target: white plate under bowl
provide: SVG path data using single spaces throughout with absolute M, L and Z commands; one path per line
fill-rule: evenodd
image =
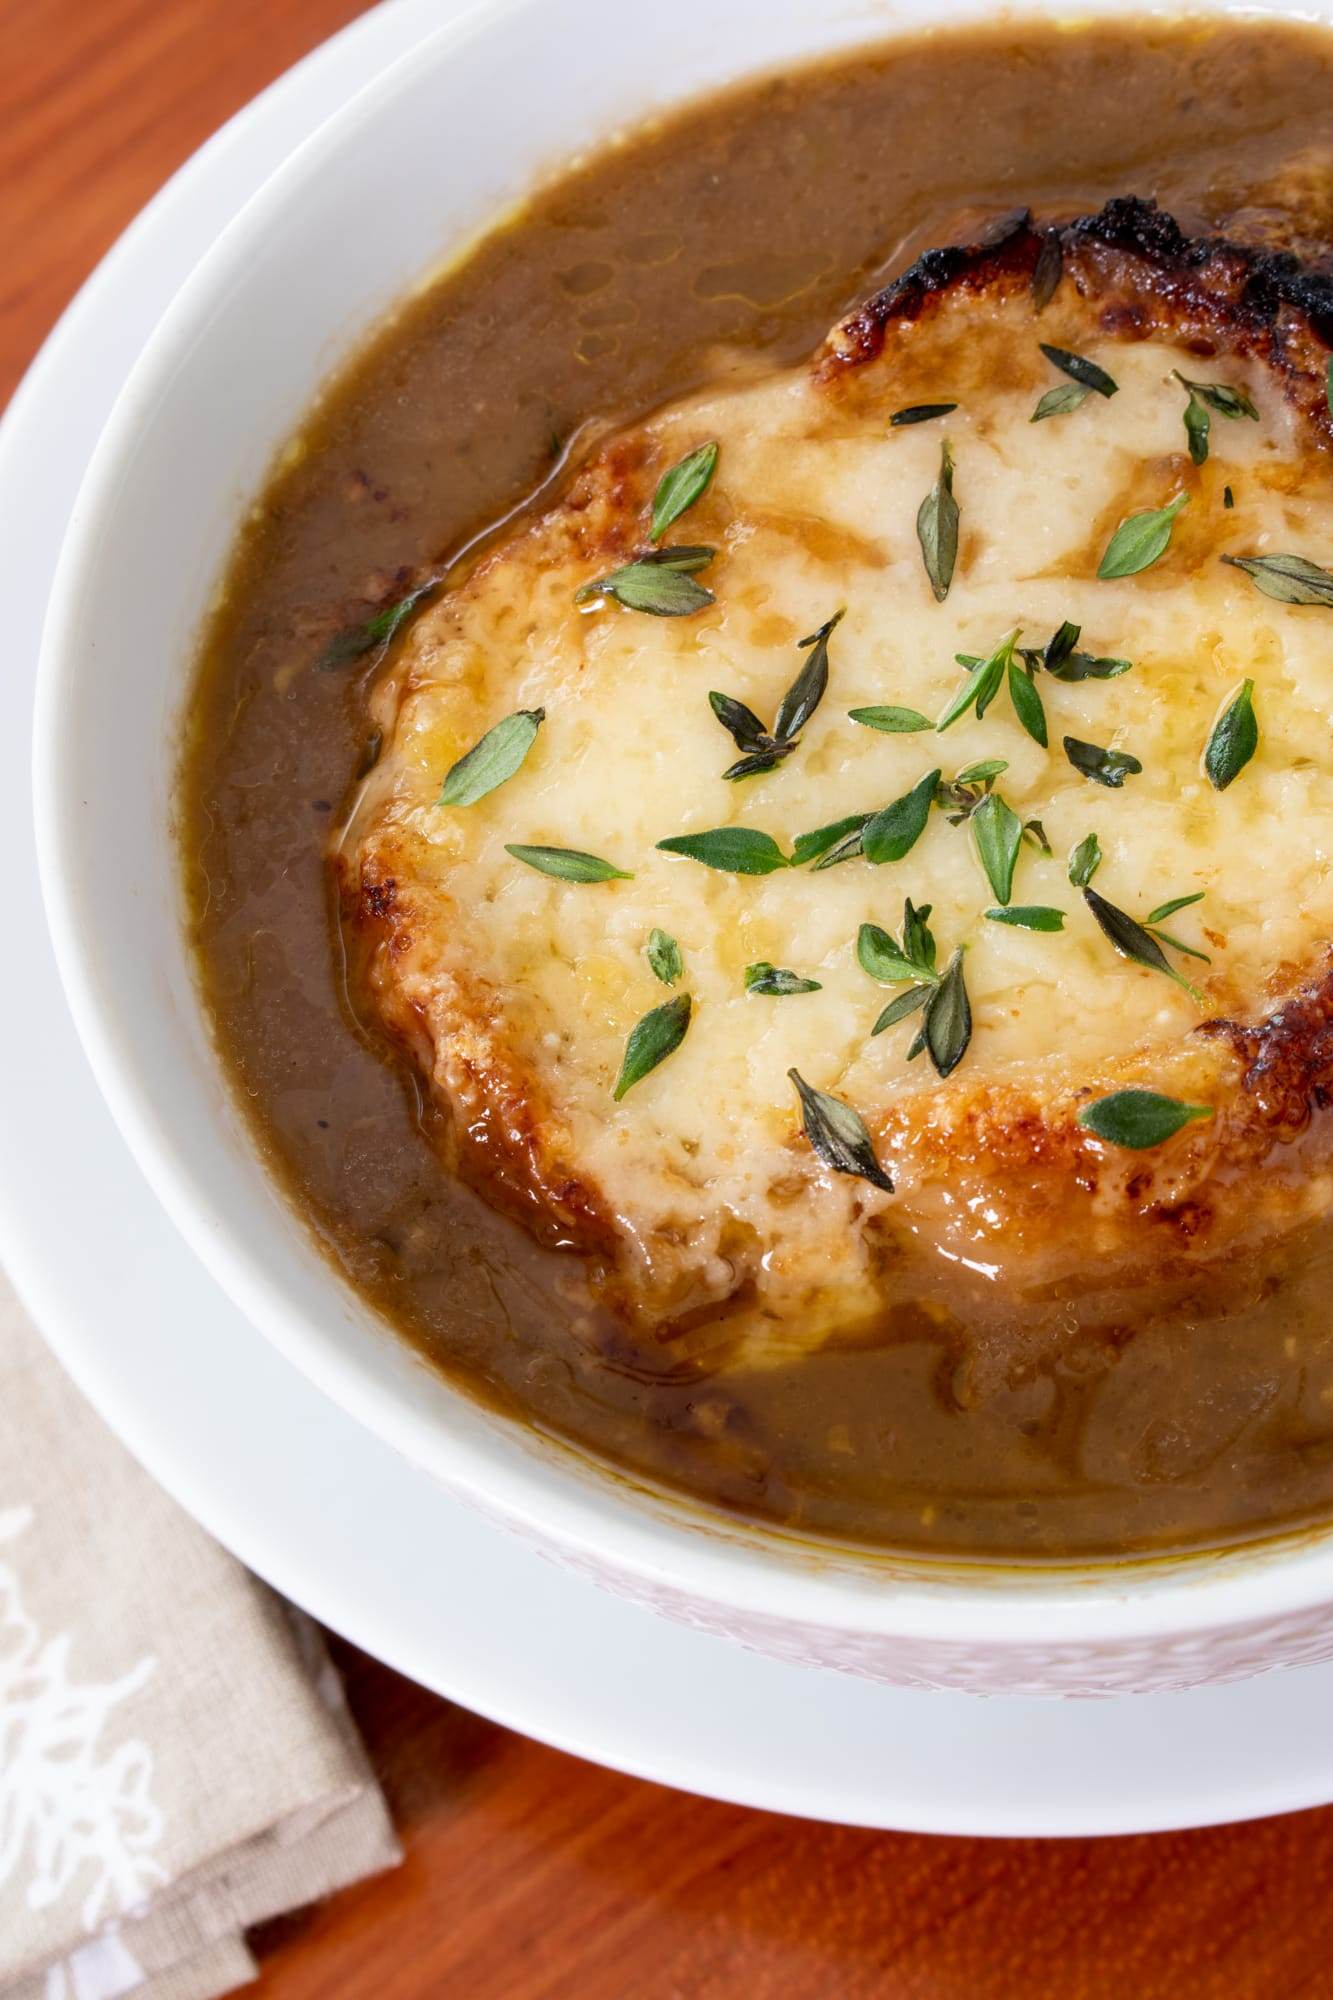
M 132 227 L 55 332 L 0 428 L 0 596 L 6 605 L 11 708 L 0 736 L 0 841 L 8 858 L 8 979 L 0 983 L 0 1036 L 10 1053 L 0 1134 L 0 1252 L 55 1349 L 102 1413 L 161 1482 L 240 1558 L 328 1624 L 419 1681 L 509 1726 L 587 1757 L 679 1787 L 776 1810 L 879 1827 L 995 1834 L 1079 1834 L 1155 1830 L 1290 1810 L 1333 1800 L 1333 1667 L 1191 1692 L 1065 1704 L 907 1692 L 778 1663 L 657 1618 L 553 1567 L 464 1508 L 327 1401 L 230 1306 L 171 1228 L 128 1155 L 95 1088 L 64 1008 L 42 922 L 33 849 L 27 743 L 40 624 L 64 525 L 90 450 L 140 345 L 206 242 L 295 144 L 374 72 L 455 10 L 454 0 L 393 0 L 290 74 L 208 145 Z
M 973 1571 L 810 1544 L 633 1484 L 467 1398 L 400 1344 L 297 1226 L 264 1168 L 207 1033 L 182 925 L 170 808 L 188 658 L 238 517 L 334 360 L 437 261 L 521 197 L 535 174 L 648 111 L 719 83 L 859 45 L 868 37 L 987 18 L 992 0 L 836 0 L 679 0 L 669 15 L 603 0 L 485 0 L 388 68 L 301 146 L 206 250 L 151 337 L 112 413 L 74 506 L 47 617 L 38 685 L 35 756 L 39 860 L 56 956 L 81 1040 L 122 1134 L 169 1216 L 242 1312 L 344 1409 L 447 1487 L 611 1588 L 793 1662 L 833 1666 L 913 1687 L 1061 1694 L 1168 1689 L 1333 1657 L 1333 1533 L 1323 1532 L 1220 1557 L 1202 1551 L 1167 1563 Z M 1081 0 L 1085 13 L 1137 20 L 1136 0 Z M 1034 17 L 1059 18 L 1068 0 L 1023 0 Z M 1199 0 L 1202 19 L 1226 14 L 1223 0 Z

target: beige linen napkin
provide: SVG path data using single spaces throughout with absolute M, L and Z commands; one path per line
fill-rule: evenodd
M 151 1482 L 69 1384 L 0 1277 L 0 2000 L 209 2000 L 255 1976 L 244 1930 L 393 1863 L 400 1857 L 385 1807 L 315 1629 L 236 1564 Z

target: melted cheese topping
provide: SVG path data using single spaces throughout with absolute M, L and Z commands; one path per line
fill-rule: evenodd
M 1027 298 L 1005 304 L 964 299 L 895 332 L 881 361 L 833 387 L 806 368 L 692 399 L 634 433 L 618 473 L 517 533 L 420 618 L 377 700 L 391 738 L 356 822 L 363 855 L 413 896 L 411 940 L 381 972 L 430 1024 L 438 1084 L 450 1095 L 462 1010 L 534 1080 L 556 1155 L 598 1190 L 656 1307 L 725 1295 L 744 1278 L 777 1315 L 829 1286 L 843 1297 L 872 1285 L 878 1253 L 847 1226 L 897 1204 L 896 1228 L 918 1229 L 929 1176 L 918 1141 L 986 1090 L 1022 1089 L 1033 1102 L 1128 1075 L 1149 1083 L 1205 1013 L 1262 1011 L 1333 937 L 1333 616 L 1272 602 L 1221 552 L 1333 554 L 1330 479 L 1262 365 L 1098 336 L 1073 301 L 1034 324 Z M 1012 900 L 1064 909 L 1063 934 L 1036 934 L 985 920 L 995 902 L 968 829 L 936 812 L 904 860 L 736 878 L 655 849 L 664 836 L 736 824 L 765 830 L 788 852 L 797 834 L 895 800 L 938 764 L 946 778 L 983 757 L 1008 760 L 997 787 L 1021 818 L 1039 817 L 1054 853 L 1020 852 Z M 713 489 L 667 538 L 716 545 L 710 609 L 680 620 L 574 603 L 575 588 L 625 557 L 589 541 L 642 539 L 643 505 L 662 469 L 709 437 L 722 445 Z M 857 927 L 870 920 L 899 933 L 905 894 L 930 905 L 941 960 L 962 943 L 975 1028 L 965 1061 L 948 1083 L 905 1055 L 920 1016 L 871 1039 L 871 1024 L 898 988 L 876 986 L 856 962 Z M 955 653 L 987 654 L 1012 626 L 1038 648 L 1065 618 L 1081 624 L 1083 649 L 1133 660 L 1125 677 L 1069 685 L 1038 674 L 1051 740 L 1045 751 L 1019 728 L 1007 693 L 943 734 L 881 735 L 848 720 L 848 709 L 891 702 L 937 716 L 961 682 Z M 797 751 L 771 774 L 733 785 L 720 776 L 738 754 L 707 702 L 720 689 L 770 720 L 802 660 L 797 641 L 841 607 L 826 694 Z M 1131 915 L 1202 889 L 1206 899 L 1167 925 L 1213 961 L 1176 959 L 1206 1002 L 1116 955 L 1066 878 L 1069 849 L 1093 831 L 1105 855 L 1095 888 Z M 790 1067 L 858 1107 L 894 1167 L 897 1197 L 828 1174 L 800 1140 Z M 653 926 L 679 940 L 695 1015 L 682 1047 L 616 1105 L 610 1095 L 630 1028 L 666 996 L 644 957 Z M 548 718 L 521 773 L 477 806 L 437 806 L 443 772 L 504 714 L 542 705 Z M 938 475 L 943 437 L 952 444 L 962 537 L 948 600 L 934 601 L 916 535 L 916 509 Z M 1097 581 L 1097 560 L 1122 516 L 1189 493 L 1165 559 L 1136 578 Z M 1247 675 L 1255 680 L 1258 756 L 1223 794 L 1207 782 L 1200 755 L 1220 710 Z M 1037 396 L 1064 380 L 1038 354 L 1038 337 L 1079 349 L 1111 372 L 1120 391 L 1040 424 L 1030 421 Z M 1189 464 L 1176 371 L 1247 388 L 1261 421 L 1213 419 L 1208 463 Z M 633 880 L 589 887 L 548 880 L 508 856 L 510 841 L 588 849 L 633 872 Z M 1134 753 L 1145 768 L 1112 791 L 1078 774 L 1060 747 L 1065 734 Z M 783 999 L 745 994 L 744 967 L 762 959 L 820 981 L 819 992 Z M 958 398 L 944 421 L 890 429 L 893 408 Z M 981 1218 L 994 1194 L 982 1177 L 967 1194 Z

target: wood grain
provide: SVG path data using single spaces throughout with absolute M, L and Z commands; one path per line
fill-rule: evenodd
M 533 1745 L 418 1690 L 344 1645 L 336 1649 L 361 1724 L 408 1846 L 403 1869 L 262 1934 L 264 2000 L 628 2000 L 1133 2000 L 1268 2000 L 1333 1995 L 1333 1811 L 1181 1836 L 1056 1844 L 927 1839 L 819 1827 L 690 1799 L 609 1774 Z M 0 0 L 0 401 L 64 304 L 130 216 L 214 127 L 299 55 L 360 11 L 355 0 Z

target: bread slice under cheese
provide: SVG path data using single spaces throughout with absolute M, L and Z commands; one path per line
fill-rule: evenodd
M 1057 1329 L 1075 1300 L 1103 1319 L 1132 1319 L 1203 1287 L 1236 1296 L 1333 1196 L 1327 1093 L 1333 1086 L 1333 609 L 1276 602 L 1221 556 L 1294 552 L 1333 565 L 1333 459 L 1326 373 L 1333 290 L 1286 259 L 1185 238 L 1150 206 L 1126 201 L 1051 233 L 1018 219 L 975 244 L 936 251 L 836 328 L 808 365 L 696 394 L 603 441 L 550 507 L 522 521 L 418 615 L 371 690 L 384 746 L 335 857 L 374 1008 L 417 1059 L 446 1111 L 462 1167 L 549 1237 L 589 1251 L 603 1298 L 683 1354 L 762 1355 L 873 1330 L 888 1306 L 925 1299 L 982 1324 Z M 658 848 L 662 838 L 735 825 L 767 832 L 788 856 L 798 835 L 900 798 L 937 766 L 946 781 L 979 760 L 1005 760 L 996 787 L 1022 821 L 1037 820 L 1052 852 L 1024 840 L 1011 901 L 1063 910 L 1060 933 L 996 923 L 972 828 L 937 808 L 903 859 L 735 876 Z M 941 964 L 962 945 L 973 1035 L 951 1075 L 907 1057 L 920 1016 L 871 1035 L 893 985 L 876 985 L 857 961 L 861 924 L 900 934 L 905 896 L 929 906 Z M 1021 728 L 1008 692 L 944 732 L 878 733 L 847 712 L 890 703 L 938 717 L 962 683 L 956 655 L 986 656 L 1013 627 L 1035 649 L 1069 619 L 1087 652 L 1133 662 L 1120 677 L 1066 682 L 1037 671 L 1049 747 Z M 664 471 L 708 439 L 720 445 L 713 483 L 667 538 L 717 550 L 701 582 L 716 600 L 692 616 L 654 617 L 578 591 L 645 549 L 651 497 Z M 771 720 L 813 630 L 842 610 L 829 639 L 829 688 L 795 750 L 766 775 L 725 782 L 738 752 L 708 703 L 715 689 Z M 1066 873 L 1069 850 L 1093 832 L 1104 856 L 1092 887 L 1131 917 L 1202 890 L 1165 928 L 1209 959 L 1166 953 L 1198 994 L 1118 954 Z M 681 1046 L 617 1102 L 612 1091 L 634 1023 L 669 997 L 644 954 L 655 927 L 678 940 L 694 1011 Z M 1159 1148 L 1128 1152 L 1077 1124 L 1088 1101 L 1134 1085 L 1213 1110 Z M 790 1070 L 857 1110 L 895 1191 L 829 1169 L 804 1136 Z M 485 731 L 516 710 L 546 714 L 519 773 L 471 807 L 438 804 L 443 775 Z M 959 518 L 957 562 L 942 602 L 925 571 L 917 519 L 948 442 Z M 1101 581 L 1098 562 L 1122 518 L 1184 496 L 1165 555 L 1138 575 Z M 1258 752 L 1224 791 L 1206 776 L 1201 755 L 1219 714 L 1246 678 L 1254 681 Z M 1191 462 L 1179 376 L 1242 389 L 1259 420 L 1213 417 L 1207 461 Z M 633 876 L 592 885 L 549 879 L 506 851 L 515 842 L 591 851 Z M 1090 358 L 1117 388 L 1035 423 L 1037 399 L 1065 382 L 1039 343 Z M 1064 737 L 1131 753 L 1143 769 L 1110 789 L 1069 762 Z M 784 998 L 746 992 L 745 967 L 764 960 L 819 983 Z M 1039 312 L 1033 270 L 1058 241 L 1062 275 Z M 953 402 L 944 418 L 892 425 L 894 411 Z

